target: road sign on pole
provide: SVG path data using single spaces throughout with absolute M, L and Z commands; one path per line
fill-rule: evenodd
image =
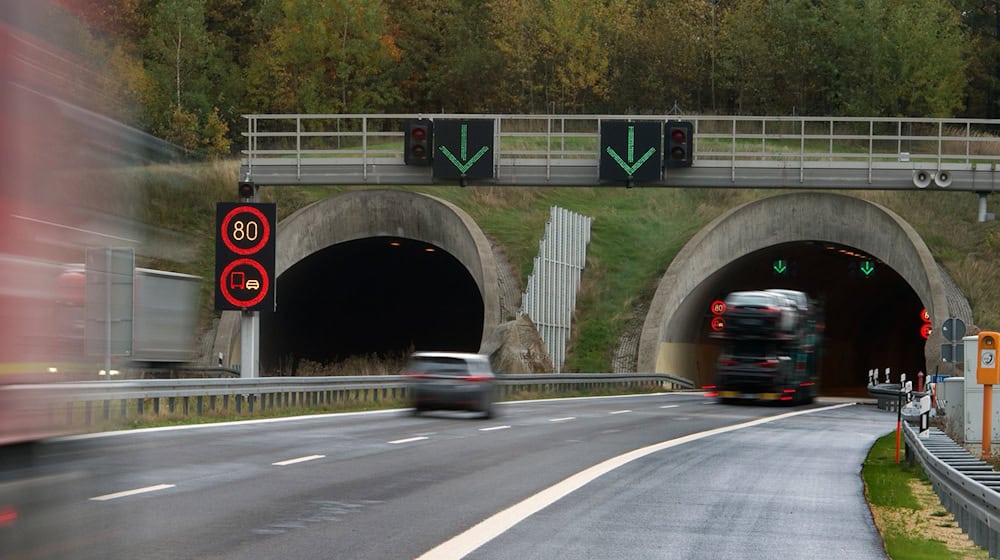
M 494 177 L 494 119 L 444 119 L 434 121 L 433 134 L 434 156 L 432 165 L 433 178 L 458 179 L 463 182 L 467 179 L 488 179 Z
M 661 168 L 660 146 L 662 138 L 662 123 L 656 122 L 603 121 L 600 128 L 600 150 L 599 178 L 606 181 L 643 182 L 659 181 Z
M 237 203 L 219 202 L 217 206 L 216 235 L 216 271 L 215 310 L 274 311 L 275 307 L 274 271 L 275 267 L 275 228 L 276 204 L 248 202 Z

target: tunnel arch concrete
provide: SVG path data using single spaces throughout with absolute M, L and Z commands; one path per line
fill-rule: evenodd
M 692 319 L 699 314 L 706 294 L 706 285 L 713 274 L 730 263 L 765 249 L 783 244 L 805 242 L 825 242 L 856 248 L 876 258 L 897 273 L 935 319 L 949 316 L 947 291 L 940 270 L 928 248 L 913 228 L 892 211 L 880 205 L 854 197 L 817 192 L 778 195 L 746 203 L 723 214 L 698 232 L 681 250 L 659 282 L 640 336 L 637 364 L 639 371 L 676 373 L 699 383 L 699 366 L 704 375 L 704 364 L 695 363 L 705 355 L 699 347 L 701 322 Z M 939 362 L 941 334 L 934 332 L 924 346 L 924 358 L 927 364 Z
M 482 298 L 483 313 L 481 346 L 500 322 L 501 312 L 497 265 L 488 239 L 473 219 L 457 206 L 431 195 L 395 190 L 359 190 L 347 192 L 318 201 L 297 211 L 280 222 L 277 227 L 275 276 L 278 280 L 288 270 L 311 255 L 333 246 L 371 238 L 400 238 L 418 241 L 442 249 L 461 264 L 475 283 Z M 215 353 L 222 354 L 229 364 L 240 363 L 239 312 L 223 312 L 215 345 Z M 277 293 L 278 305 L 281 306 L 281 294 Z

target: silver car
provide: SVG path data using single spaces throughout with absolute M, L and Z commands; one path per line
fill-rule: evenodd
M 411 355 L 409 362 L 402 372 L 408 379 L 410 398 L 415 416 L 426 410 L 467 410 L 481 413 L 484 418 L 492 418 L 495 389 L 495 377 L 487 356 L 481 354 L 450 352 L 418 352 Z

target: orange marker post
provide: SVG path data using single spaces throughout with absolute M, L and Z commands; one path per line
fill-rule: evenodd
M 977 366 L 977 383 L 983 384 L 983 433 L 981 458 L 986 459 L 991 458 L 992 402 L 992 386 L 1000 382 L 1000 368 L 997 363 L 997 350 L 1000 345 L 1000 333 L 989 331 L 979 332 L 977 344 L 979 360 Z

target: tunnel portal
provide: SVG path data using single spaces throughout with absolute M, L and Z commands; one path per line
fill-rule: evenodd
M 886 207 L 852 196 L 818 192 L 793 192 L 755 200 L 731 209 L 700 230 L 674 258 L 659 283 L 644 324 L 639 344 L 638 370 L 673 373 L 703 385 L 712 384 L 719 345 L 710 335 L 711 303 L 733 291 L 774 288 L 796 289 L 807 293 L 822 305 L 825 317 L 825 336 L 819 368 L 820 394 L 857 396 L 866 392 L 869 370 L 891 368 L 895 382 L 903 372 L 913 379 L 941 359 L 937 349 L 944 338 L 932 329 L 924 339 L 922 311 L 926 309 L 934 326 L 955 313 L 951 303 L 963 298 L 949 292 L 944 276 L 929 249 L 912 227 Z
M 367 355 L 394 356 L 414 350 L 446 350 L 474 352 L 479 349 L 483 322 L 482 296 L 474 280 L 460 262 L 440 247 L 412 239 L 393 237 L 371 237 L 336 244 L 310 255 L 287 270 L 278 279 L 277 288 L 280 304 L 275 313 L 261 315 L 261 366 L 266 371 L 293 373 L 302 359 L 324 364 L 340 361 L 349 357 Z

